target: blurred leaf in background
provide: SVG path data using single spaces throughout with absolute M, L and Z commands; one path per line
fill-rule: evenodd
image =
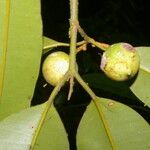
M 36 0 L 28 0 L 24 2 L 19 3 L 21 2 L 18 0 L 13 1 L 8 0 L 4 1 L 0 1 L 0 60 L 0 119 L 4 118 L 10 114 L 18 111 L 25 108 L 29 107 L 33 94 L 35 86 L 36 81 L 38 76 L 42 51 L 42 25 L 40 11 L 41 7 L 40 6 L 40 1 Z

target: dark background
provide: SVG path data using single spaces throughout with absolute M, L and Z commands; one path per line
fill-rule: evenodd
M 98 40 L 103 41 L 107 43 L 115 43 L 121 41 L 125 41 L 137 46 L 140 45 L 150 45 L 150 40 L 149 36 L 150 32 L 150 15 L 150 6 L 148 2 L 149 1 L 141 0 L 91 0 L 79 0 L 79 19 L 82 26 L 90 36 Z M 68 41 L 68 29 L 69 23 L 68 25 L 69 19 L 69 0 L 42 0 L 42 7 L 43 27 L 44 25 L 43 31 L 45 36 L 52 37 L 58 40 L 64 41 Z
M 149 37 L 150 33 L 149 12 L 150 8 L 148 2 L 143 0 L 88 0 L 79 0 L 79 18 L 80 24 L 89 36 L 95 39 L 95 40 L 111 44 L 119 42 L 126 42 L 130 43 L 134 46 L 150 46 L 150 39 Z M 68 94 L 68 85 L 66 84 L 58 94 L 55 100 L 55 106 L 57 109 L 67 131 L 70 144 L 70 150 L 76 150 L 76 133 L 79 122 L 87 106 L 90 101 L 90 97 L 77 82 L 75 82 L 74 91 L 70 101 L 66 101 Z M 41 0 L 41 11 L 43 23 L 43 35 L 58 41 L 69 42 L 68 34 L 70 13 L 69 6 L 69 0 Z M 124 95 L 119 95 L 106 90 L 100 89 L 95 88 L 91 86 L 92 89 L 98 96 L 102 97 L 111 98 L 125 104 L 129 106 L 137 106 L 134 109 L 140 114 L 150 123 L 150 109 L 144 106 L 139 100 L 129 89 L 130 88 L 125 89 L 121 88 L 123 83 L 118 83 L 118 85 L 122 91 L 125 90 Z M 77 61 L 79 69 L 80 76 L 90 73 L 102 73 L 99 68 L 100 59 L 100 55 L 99 50 L 93 47 L 93 51 L 81 52 L 77 55 Z M 43 88 L 43 86 L 46 82 L 43 77 L 41 70 L 39 76 L 36 86 L 34 96 L 32 101 L 32 105 L 40 104 L 47 100 L 53 88 L 52 86 L 48 85 Z M 108 82 L 116 85 L 116 82 L 114 83 L 108 79 L 106 79 Z M 47 54 L 42 57 L 41 65 L 45 57 L 49 54 Z M 125 97 L 127 92 L 132 99 Z M 78 36 L 78 40 L 82 40 L 80 36 Z M 128 85 L 132 84 L 132 81 L 129 81 Z M 92 47 L 87 47 L 90 49 Z M 59 50 L 59 48 L 54 50 Z

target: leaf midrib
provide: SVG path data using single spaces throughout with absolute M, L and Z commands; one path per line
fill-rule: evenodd
M 1 65 L 0 80 L 0 96 L 2 96 L 3 87 L 4 83 L 4 77 L 6 65 L 6 59 L 8 44 L 9 29 L 10 13 L 10 9 L 11 3 L 10 5 L 10 0 L 6 0 L 6 6 L 5 10 L 6 10 L 4 18 L 4 31 L 3 36 L 3 40 L 2 44 L 3 42 L 2 57 Z
M 112 148 L 112 150 L 116 150 L 116 145 L 113 138 L 109 128 L 109 126 L 107 122 L 106 118 L 103 112 L 102 111 L 101 103 L 99 104 L 98 105 L 97 99 L 100 99 L 98 98 L 94 100 L 93 101 L 95 106 L 97 110 L 102 122 L 107 135 Z

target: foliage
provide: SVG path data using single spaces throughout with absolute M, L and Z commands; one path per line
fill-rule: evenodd
M 70 43 L 59 42 L 55 40 L 46 37 L 42 37 L 42 25 L 40 11 L 40 2 L 37 0 L 28 0 L 24 3 L 19 3 L 19 0 L 9 1 L 0 1 L 0 33 L 0 120 L 0 149 L 22 150 L 35 149 L 40 150 L 44 149 L 46 150 L 51 149 L 55 150 L 62 149 L 74 149 L 85 150 L 91 149 L 95 150 L 102 149 L 117 149 L 121 150 L 128 149 L 139 149 L 148 150 L 150 146 L 149 142 L 150 136 L 150 128 L 148 122 L 144 119 L 149 118 L 150 110 L 150 95 L 149 91 L 150 83 L 150 72 L 149 47 L 136 47 L 140 55 L 141 63 L 139 73 L 131 80 L 124 82 L 116 82 L 109 79 L 99 70 L 99 65 L 96 61 L 92 59 L 92 53 L 99 57 L 97 53 L 101 53 L 107 49 L 110 45 L 96 41 L 88 36 L 80 26 L 78 19 L 78 9 L 77 0 L 70 0 Z M 58 84 L 51 92 L 48 89 L 49 98 L 44 98 L 46 102 L 40 105 L 34 106 L 30 106 L 39 72 L 40 68 L 40 63 L 42 55 L 44 57 L 52 51 L 57 51 L 57 47 L 63 47 L 70 48 L 70 65 L 69 70 Z M 75 122 L 77 128 L 77 145 L 71 146 L 71 141 L 68 142 L 66 130 L 68 133 L 68 140 L 70 136 L 67 127 L 68 123 L 72 125 L 73 119 L 68 116 L 78 115 L 78 111 L 62 115 L 63 108 L 67 105 L 72 105 L 74 104 L 85 107 Z M 83 41 L 77 43 L 77 32 L 79 32 L 83 38 Z M 88 94 L 91 101 L 82 93 L 82 90 Z M 96 45 L 97 49 L 89 46 L 88 44 Z M 46 89 L 45 86 L 41 85 L 41 91 Z M 80 68 L 76 69 L 76 62 L 78 62 Z M 80 86 L 81 90 L 75 91 Z M 73 97 L 77 102 L 72 101 Z M 57 107 L 54 107 L 54 100 Z M 90 48 L 94 51 L 89 52 Z M 84 116 L 81 118 L 82 112 Z M 67 119 L 67 125 L 65 121 Z M 87 106 L 86 111 L 85 106 Z
M 0 18 L 0 43 L 1 41 L 0 48 L 0 105 L 0 119 L 1 119 L 13 113 L 23 109 L 29 107 L 31 102 L 35 86 L 36 81 L 38 76 L 40 61 L 42 50 L 41 52 L 42 46 L 42 33 L 41 29 L 42 27 L 40 13 L 40 4 L 37 2 L 28 0 L 25 4 L 18 1 L 18 0 L 10 2 L 10 0 L 6 1 L 1 1 L 0 4 L 1 15 Z M 24 11 L 22 10 L 26 10 L 26 14 Z M 32 6 L 36 6 L 33 8 Z

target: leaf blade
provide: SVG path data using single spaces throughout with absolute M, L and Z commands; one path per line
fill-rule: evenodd
M 150 91 L 149 93 L 150 81 L 150 55 L 149 50 L 150 52 L 150 47 L 137 47 L 136 49 L 138 50 L 141 60 L 140 70 L 137 76 L 137 77 L 134 82 L 130 87 L 131 91 L 146 105 L 150 107 Z M 144 91 L 143 89 L 144 87 Z
M 3 4 L 1 1 L 1 7 L 2 5 L 4 9 L 5 7 L 5 12 L 2 11 L 0 14 L 1 14 L 0 27 L 2 30 L 0 31 L 0 35 L 3 35 L 0 38 L 1 43 L 0 45 L 2 45 L 0 51 L 1 49 L 0 53 L 1 55 L 0 59 L 1 57 L 0 62 L 0 69 L 1 67 L 0 72 L 0 96 L 1 98 L 2 94 L 4 75 L 5 65 L 6 55 L 8 40 L 8 33 L 9 27 L 10 11 L 10 1 L 8 1 L 10 0 L 6 1 L 6 4 L 3 0 Z
M 30 106 L 30 101 L 31 101 L 35 85 L 38 75 L 40 63 L 40 60 L 42 52 L 42 27 L 40 11 L 40 2 L 36 0 L 32 1 L 28 0 L 24 3 L 20 3 L 19 0 L 11 1 L 10 6 L 10 14 L 9 23 L 8 38 L 7 36 L 8 43 L 5 38 L 1 37 L 1 35 L 6 34 L 4 29 L 2 29 L 3 34 L 0 34 L 0 38 L 2 45 L 0 45 L 0 49 L 2 49 L 5 51 L 3 53 L 6 53 L 6 58 L 1 52 L 0 56 L 0 60 L 4 60 L 0 65 L 4 65 L 0 73 L 0 82 L 3 87 L 1 87 L 2 95 L 0 98 L 0 119 L 4 118 L 10 114 Z M 10 0 L 6 1 L 0 1 L 0 8 L 3 14 L 5 14 L 5 2 L 10 2 Z M 0 21 L 0 26 L 4 28 L 3 20 Z M 7 44 L 5 49 L 1 48 L 5 43 Z
M 128 107 L 120 103 L 116 102 L 112 100 L 104 99 L 98 99 L 97 102 L 97 109 L 101 109 L 100 111 L 104 113 L 107 124 L 108 124 L 109 130 L 111 133 L 112 138 L 115 143 L 116 147 L 121 150 L 132 149 L 136 149 L 140 150 L 142 149 L 147 150 L 150 146 L 149 140 L 150 136 L 150 127 L 146 121 L 138 114 L 134 111 Z M 86 148 L 94 150 L 99 150 L 100 148 L 107 149 L 112 149 L 112 145 L 108 142 L 107 143 L 105 142 L 109 140 L 106 134 L 106 130 L 102 126 L 102 122 L 99 116 L 97 115 L 99 110 L 96 113 L 96 108 L 93 103 L 92 101 L 84 115 L 79 126 L 77 137 L 77 141 L 78 147 L 79 150 L 86 150 Z M 89 119 L 91 123 L 89 125 Z M 91 124 L 93 128 L 91 130 Z M 89 143 L 84 141 L 90 141 Z M 99 121 L 99 126 L 98 124 Z M 90 144 L 93 143 L 95 144 Z M 96 147 L 95 145 L 96 142 Z
M 1 131 L 0 138 L 0 149 L 10 150 L 29 150 L 34 136 L 37 131 L 38 126 L 39 122 L 42 117 L 43 113 L 45 110 L 47 103 L 45 103 L 40 105 L 29 108 L 26 109 L 18 113 L 11 115 L 0 122 L 0 133 Z M 33 148 L 37 150 L 50 149 L 56 150 L 63 147 L 67 150 L 69 146 L 68 147 L 68 143 L 66 133 L 62 123 L 54 107 L 52 105 L 49 112 L 49 115 L 43 125 L 39 135 L 35 146 Z M 56 139 L 57 141 L 58 139 L 57 144 L 56 143 Z
M 69 44 L 60 42 L 54 40 L 44 36 L 43 39 L 44 46 L 43 49 L 43 54 L 44 54 L 52 50 L 54 49 L 52 48 L 55 48 L 59 46 L 69 46 Z
M 69 150 L 69 146 L 67 138 L 67 135 L 65 131 L 64 127 L 58 114 L 54 107 L 55 106 L 51 106 L 51 107 L 44 122 L 40 132 L 38 136 L 33 149 L 36 150 L 50 149 L 57 150 L 62 149 Z
M 19 149 L 22 150 L 29 149 L 30 147 L 30 142 L 32 139 L 32 135 L 37 126 L 38 122 L 38 118 L 39 119 L 44 107 L 45 107 L 45 104 L 34 107 L 30 108 L 29 108 L 20 112 L 9 116 L 0 122 L 0 133 L 1 131 L 0 138 L 0 149 L 10 149 L 15 150 Z

